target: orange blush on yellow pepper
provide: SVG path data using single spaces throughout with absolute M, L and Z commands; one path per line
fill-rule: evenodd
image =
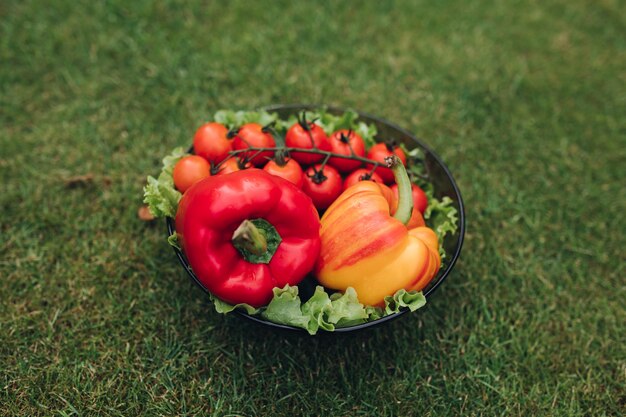
M 438 250 L 438 238 L 432 229 L 422 226 L 407 228 L 413 213 L 413 201 L 410 181 L 402 164 L 395 157 L 390 157 L 387 164 L 393 171 L 399 187 L 399 199 L 387 186 L 369 181 L 362 181 L 345 190 L 327 210 L 321 220 L 321 251 L 315 269 L 315 273 L 320 283 L 328 288 L 344 291 L 349 287 L 355 288 L 360 303 L 373 306 L 383 305 L 385 296 L 390 296 L 400 289 L 420 291 L 431 281 L 439 269 L 441 262 Z

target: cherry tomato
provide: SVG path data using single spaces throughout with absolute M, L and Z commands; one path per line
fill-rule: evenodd
M 386 184 L 392 184 L 395 180 L 392 171 L 388 168 L 387 168 L 384 160 L 385 158 L 394 154 L 399 158 L 404 165 L 406 165 L 406 157 L 404 152 L 400 147 L 384 143 L 378 143 L 371 147 L 367 155 L 367 158 L 381 163 L 375 172 L 383 179 Z
M 249 161 L 245 161 L 237 157 L 231 157 L 220 165 L 218 170 L 215 175 L 224 175 L 241 170 L 247 169 L 253 167 L 252 163 Z
M 215 175 L 225 175 L 234 172 L 252 167 L 252 164 L 249 162 L 244 163 L 243 161 L 236 157 L 231 157 L 220 165 Z
M 275 160 L 271 160 L 265 165 L 263 169 L 269 173 L 273 175 L 281 177 L 293 183 L 299 188 L 301 188 L 304 180 L 304 174 L 301 167 L 296 161 L 292 159 L 288 159 L 284 165 L 279 165 Z
M 360 168 L 354 171 L 349 175 L 348 175 L 344 181 L 344 185 L 343 186 L 344 190 L 357 183 L 364 180 L 370 180 L 382 184 L 384 183 L 381 177 L 375 172 L 371 172 L 371 169 Z
M 317 149 L 325 151 L 330 151 L 331 147 L 326 134 L 320 126 L 314 123 L 306 121 L 303 117 L 303 119 L 291 126 L 285 137 L 285 142 L 287 147 L 291 147 L 309 149 Z M 296 152 L 292 152 L 291 157 L 303 165 L 309 165 L 321 161 L 325 156 L 320 154 Z
M 203 124 L 196 132 L 193 139 L 193 143 L 194 153 L 204 158 L 213 163 L 219 163 L 227 157 L 229 152 L 232 150 L 232 141 L 227 138 L 228 129 L 223 125 L 216 122 Z
M 263 126 L 257 123 L 248 123 L 241 127 L 234 138 L 233 143 L 233 149 L 238 150 L 245 149 L 251 147 L 275 147 L 275 142 L 273 136 L 268 132 L 264 131 Z M 252 158 L 251 161 L 254 165 L 259 167 L 264 165 L 268 159 L 272 157 L 273 153 L 272 151 L 264 151 L 257 154 L 257 151 L 244 152 L 246 158 Z
M 327 165 L 322 168 L 322 164 L 318 164 L 307 169 L 304 176 L 304 182 L 302 188 L 305 193 L 311 198 L 315 206 L 318 210 L 323 210 L 329 207 L 334 200 L 340 195 L 343 189 L 341 176 L 335 168 Z
M 414 202 L 414 206 L 420 213 L 424 213 L 428 205 L 428 199 L 425 193 L 418 185 L 412 184 L 412 194 Z M 398 196 L 398 187 L 396 183 L 390 187 L 396 196 Z
M 344 129 L 334 133 L 328 138 L 331 146 L 331 152 L 343 155 L 354 155 L 364 157 L 365 153 L 365 147 L 363 139 L 358 134 L 351 130 Z M 342 173 L 347 173 L 354 170 L 362 165 L 362 162 L 354 160 L 334 157 L 329 158 L 329 164 L 335 167 Z
M 173 178 L 175 186 L 181 193 L 183 193 L 194 184 L 202 179 L 210 176 L 210 165 L 208 161 L 202 157 L 197 155 L 192 155 L 181 158 L 175 165 L 173 171 Z

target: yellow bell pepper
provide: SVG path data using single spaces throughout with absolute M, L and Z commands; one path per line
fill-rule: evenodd
M 392 169 L 399 187 L 399 199 L 387 186 L 369 181 L 362 181 L 345 190 L 327 210 L 321 220 L 321 252 L 314 271 L 320 283 L 329 288 L 344 291 L 349 287 L 355 288 L 360 303 L 373 306 L 383 305 L 385 296 L 393 295 L 399 289 L 410 291 L 423 289 L 437 273 L 441 262 L 438 250 L 438 238 L 432 229 L 423 226 L 409 229 L 405 226 L 410 220 L 413 210 L 413 202 L 410 182 L 402 163 L 396 158 L 391 157 L 387 162 Z

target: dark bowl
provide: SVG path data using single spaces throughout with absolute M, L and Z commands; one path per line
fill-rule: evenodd
M 429 179 L 435 187 L 435 196 L 440 199 L 445 196 L 449 197 L 458 211 L 459 226 L 455 234 L 446 236 L 443 245 L 446 255 L 446 262 L 437 275 L 423 291 L 424 295 L 428 299 L 447 277 L 451 272 L 460 254 L 464 238 L 465 228 L 465 217 L 462 197 L 454 178 L 439 156 L 420 140 L 404 129 L 386 120 L 358 111 L 360 121 L 376 125 L 379 137 L 387 139 L 393 139 L 404 144 L 408 149 L 421 148 L 424 154 L 424 162 Z M 271 112 L 276 112 L 282 119 L 303 110 L 313 110 L 325 107 L 330 113 L 341 114 L 350 109 L 329 106 L 291 104 L 269 106 L 262 109 Z M 374 327 L 398 318 L 407 313 L 409 309 L 404 309 L 398 313 L 384 317 L 374 321 L 348 327 L 336 328 L 333 333 L 345 333 Z M 307 334 L 306 330 L 295 327 L 271 322 L 259 317 L 249 315 L 243 311 L 235 310 L 234 312 L 241 317 L 272 328 Z M 208 294 L 208 290 L 197 278 L 182 251 L 174 247 L 175 252 L 180 262 L 190 277 L 200 288 Z M 307 293 L 311 293 L 316 283 L 312 280 L 305 280 L 300 286 L 303 302 Z M 174 220 L 167 217 L 167 224 L 168 236 L 174 233 Z

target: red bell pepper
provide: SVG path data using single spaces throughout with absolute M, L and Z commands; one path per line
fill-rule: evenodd
M 195 274 L 211 293 L 223 300 L 233 304 L 246 303 L 256 307 L 268 304 L 273 295 L 272 288 L 297 284 L 312 270 L 320 251 L 320 225 L 319 216 L 310 198 L 290 182 L 257 169 L 249 169 L 222 176 L 213 176 L 200 181 L 187 190 L 180 201 L 176 217 L 176 230 L 183 250 Z

